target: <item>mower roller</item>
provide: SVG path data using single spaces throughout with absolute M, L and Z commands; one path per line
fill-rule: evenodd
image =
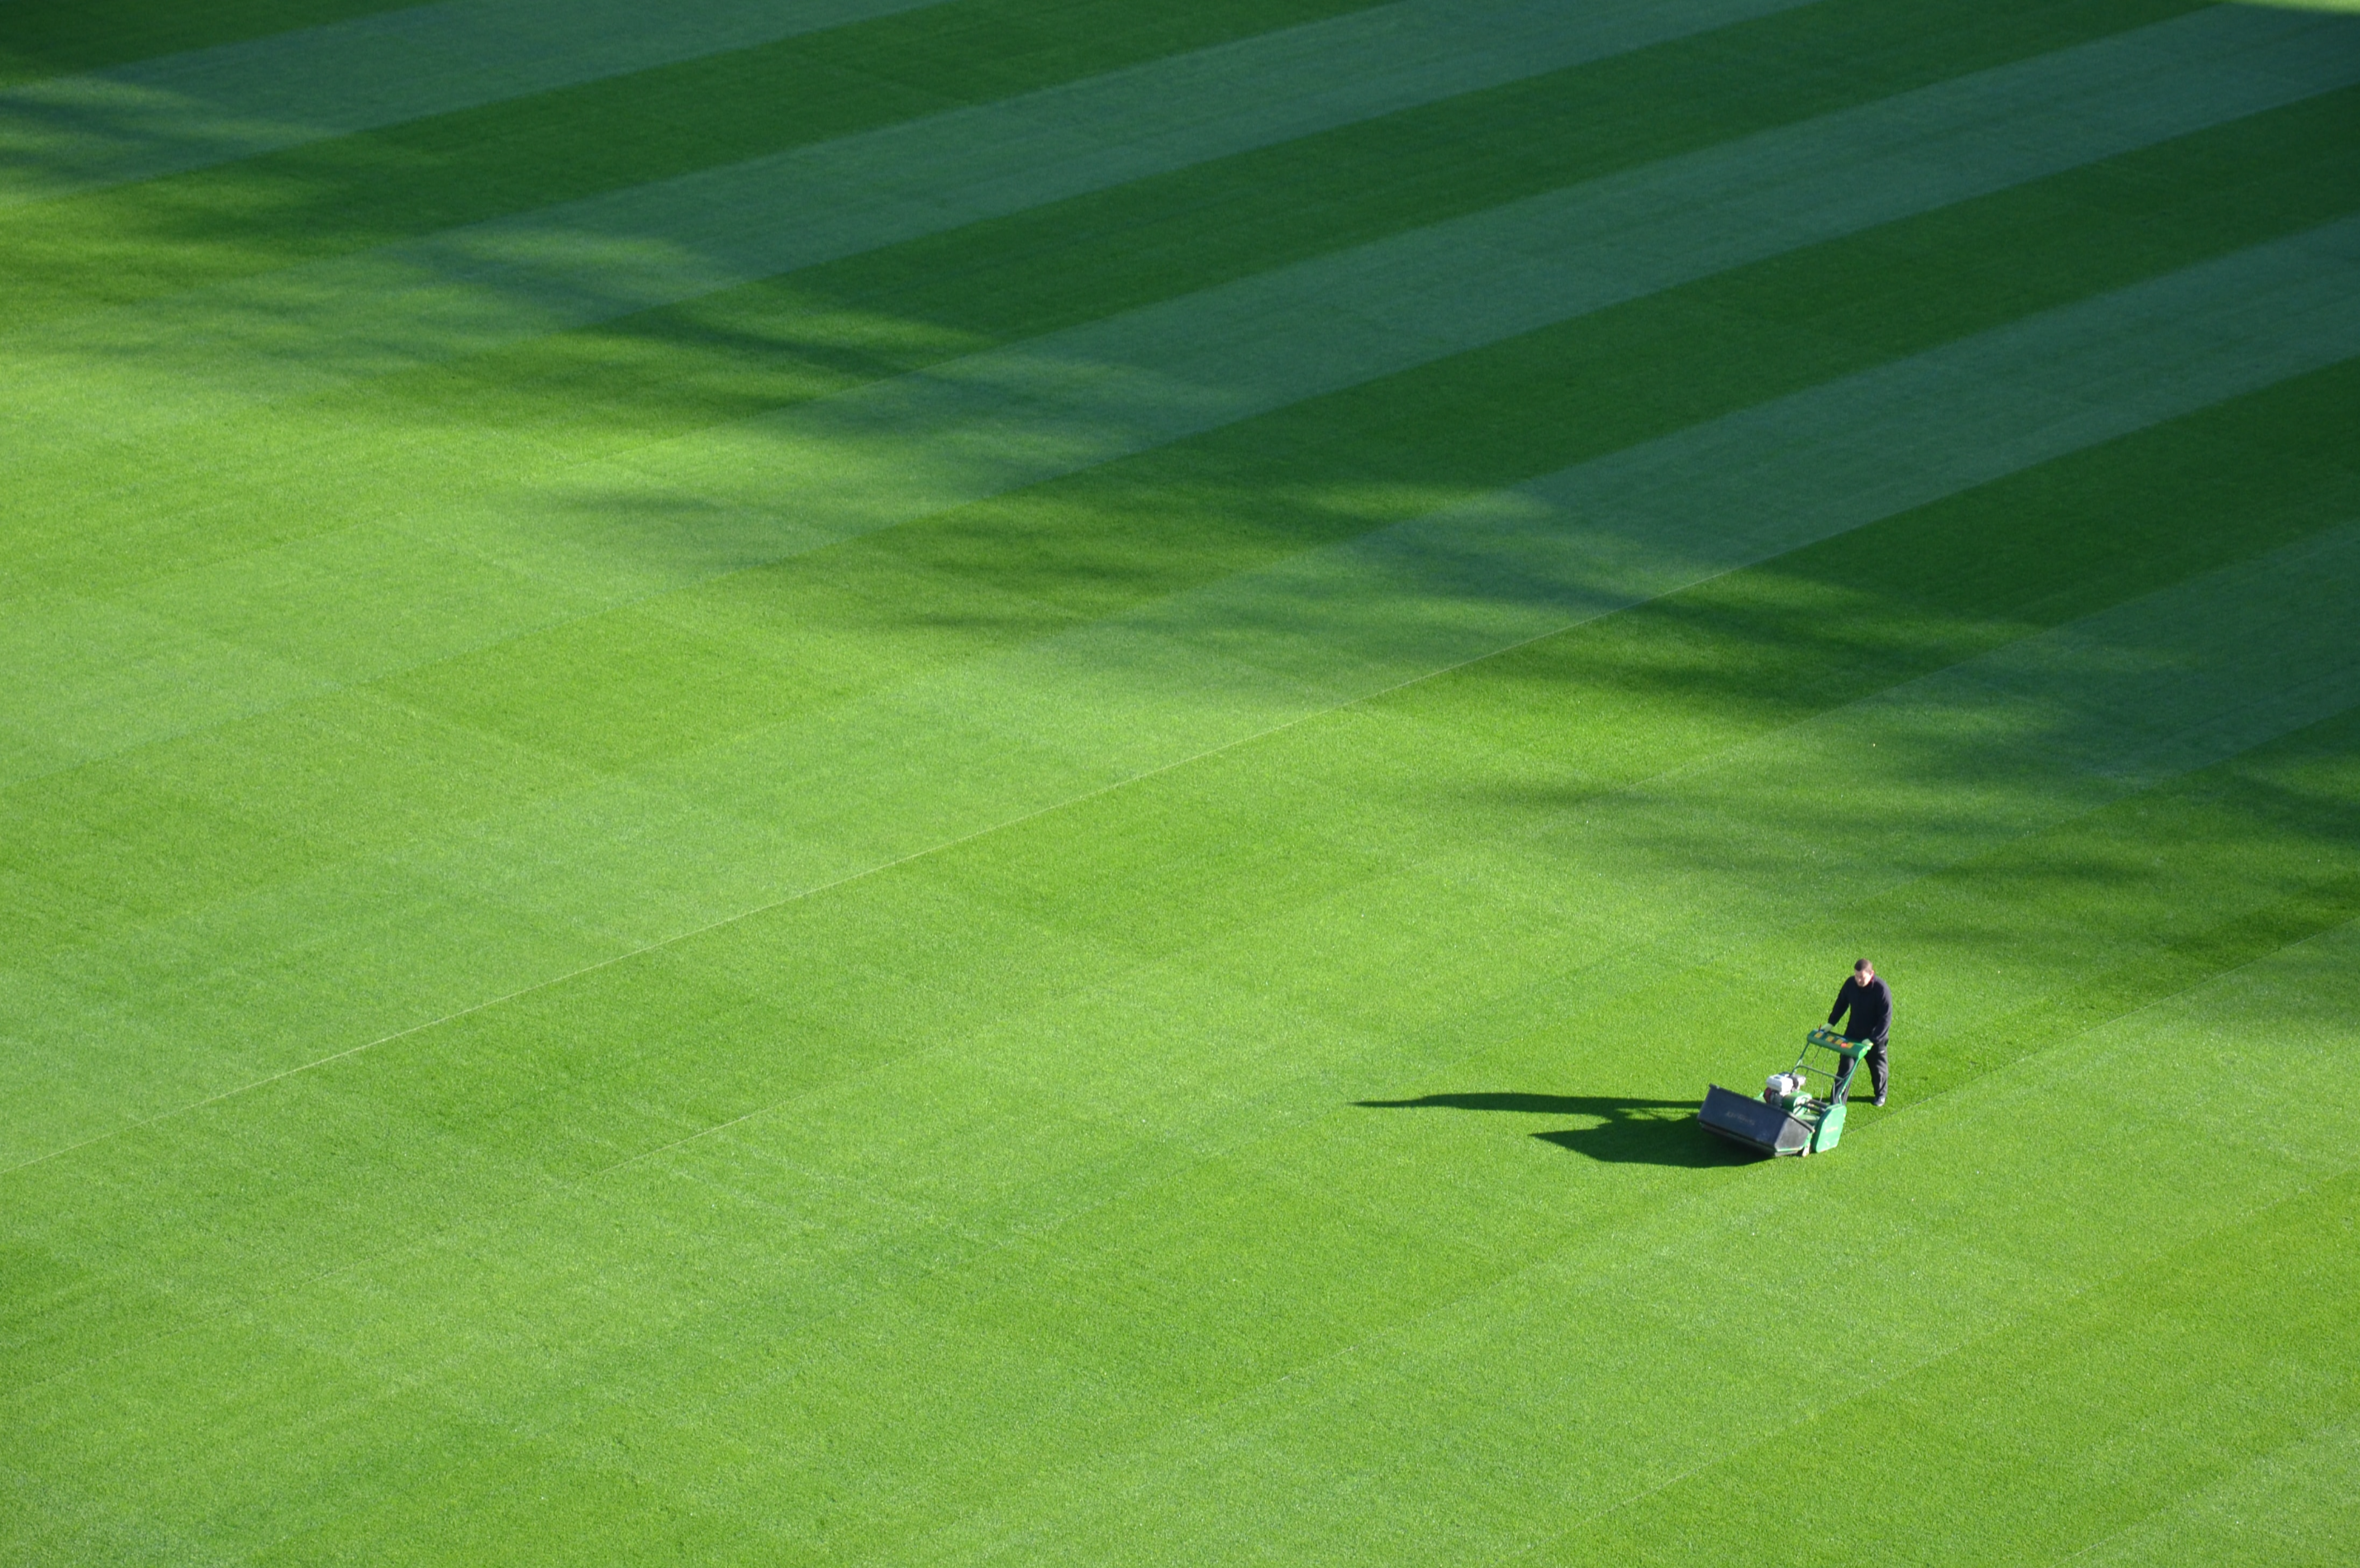
M 1850 1084 L 1860 1061 L 1874 1042 L 1850 1040 L 1828 1028 L 1815 1028 L 1808 1033 L 1801 1053 L 1789 1070 L 1770 1075 L 1759 1098 L 1711 1084 L 1699 1115 L 1703 1127 L 1717 1135 L 1770 1156 L 1804 1155 L 1833 1149 L 1841 1140 Z M 1811 1093 L 1810 1079 L 1816 1075 L 1829 1081 L 1823 1095 Z M 1815 1051 L 1833 1059 L 1831 1066 L 1813 1060 Z

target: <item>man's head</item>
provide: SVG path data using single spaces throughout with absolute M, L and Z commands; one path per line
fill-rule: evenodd
M 1875 972 L 1874 964 L 1863 957 L 1856 962 L 1854 967 L 1854 978 L 1860 984 L 1864 985 L 1875 979 Z

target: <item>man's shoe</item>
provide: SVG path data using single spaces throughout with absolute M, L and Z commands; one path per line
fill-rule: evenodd
M 1885 1096 L 1879 1094 L 1873 1099 L 1873 1106 L 1882 1108 L 1885 1103 Z

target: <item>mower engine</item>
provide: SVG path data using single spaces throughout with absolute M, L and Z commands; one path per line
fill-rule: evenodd
M 1758 1101 L 1717 1085 L 1710 1085 L 1699 1119 L 1709 1131 L 1765 1154 L 1784 1156 L 1830 1150 L 1839 1143 L 1846 1116 L 1848 1092 L 1854 1070 L 1872 1042 L 1850 1040 L 1828 1029 L 1814 1029 L 1807 1035 L 1802 1053 L 1789 1070 L 1769 1075 Z M 1810 1072 L 1830 1079 L 1823 1097 L 1814 1097 L 1808 1085 Z M 1813 1063 L 1813 1051 L 1821 1052 L 1833 1067 Z

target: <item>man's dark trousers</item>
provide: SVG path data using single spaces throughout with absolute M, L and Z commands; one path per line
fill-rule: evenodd
M 1863 1039 L 1874 1041 L 1866 1056 L 1875 1100 L 1881 1104 L 1885 1097 L 1888 1079 L 1886 1046 L 1892 1010 L 1891 990 L 1880 975 L 1863 986 L 1855 977 L 1845 980 L 1827 1021 L 1832 1029 L 1849 1013 L 1849 1025 L 1845 1029 L 1846 1039 L 1855 1043 Z
M 1864 1058 L 1871 1077 L 1874 1098 L 1880 1103 L 1885 1098 L 1888 1080 L 1888 1065 L 1885 1040 L 1876 1040 Z

